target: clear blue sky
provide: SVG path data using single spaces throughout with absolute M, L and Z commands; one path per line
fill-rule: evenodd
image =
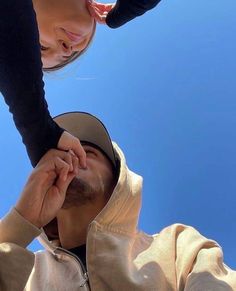
M 175 222 L 179 222 L 194 226 L 205 236 L 217 240 L 224 250 L 225 261 L 231 268 L 236 268 L 236 238 L 235 229 L 236 213 L 235 209 L 236 201 L 236 43 L 236 0 L 201 0 L 163 1 L 157 8 L 118 30 L 112 30 L 106 27 L 98 27 L 96 37 L 90 49 L 77 64 L 62 73 L 45 76 L 47 101 L 52 115 L 75 110 L 87 111 L 100 117 L 107 127 L 112 137 L 124 151 L 130 168 L 144 177 L 143 203 L 140 222 L 140 227 L 148 233 L 159 232 L 162 228 Z M 1 187 L 0 213 L 2 217 L 15 202 L 31 169 L 19 135 L 15 129 L 7 107 L 1 97 L 0 104 L 0 139 L 1 149 L 0 153 L 1 167 L 0 177 Z M 33 243 L 30 249 L 39 249 L 39 243 Z

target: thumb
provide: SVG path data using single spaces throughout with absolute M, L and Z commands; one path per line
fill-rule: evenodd
M 74 143 L 71 149 L 73 150 L 76 155 L 79 159 L 79 163 L 82 168 L 86 168 L 86 154 L 83 147 L 82 146 L 79 140 L 80 139 L 75 138 Z

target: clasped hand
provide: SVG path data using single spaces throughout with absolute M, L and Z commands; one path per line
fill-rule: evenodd
M 75 176 L 78 175 L 79 165 L 79 161 L 76 155 L 71 151 L 67 152 L 53 149 L 47 152 L 39 162 L 31 174 L 15 207 L 18 212 L 27 220 L 39 228 L 43 227 L 53 219 L 61 208 L 65 199 L 67 189 L 70 183 Z

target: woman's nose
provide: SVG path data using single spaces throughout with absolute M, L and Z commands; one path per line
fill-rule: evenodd
M 64 56 L 69 56 L 73 53 L 72 52 L 73 49 L 71 44 L 63 40 L 58 40 L 58 42 L 60 49 Z

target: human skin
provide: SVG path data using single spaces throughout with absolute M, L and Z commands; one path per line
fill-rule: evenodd
M 88 191 L 75 191 L 73 194 L 73 189 L 76 189 L 77 186 L 72 187 L 72 191 L 70 191 L 70 186 L 67 191 L 67 195 L 64 204 L 57 214 L 57 221 L 58 233 L 60 240 L 61 246 L 66 249 L 70 249 L 86 243 L 87 229 L 92 220 L 97 216 L 107 203 L 114 188 L 115 184 L 111 162 L 97 149 L 87 145 L 83 145 L 87 156 L 87 170 L 80 170 L 77 176 L 79 178 L 83 181 L 88 184 Z
M 66 151 L 72 150 L 79 159 L 79 166 L 82 168 L 86 168 L 86 154 L 78 138 L 75 137 L 68 132 L 66 131 L 64 131 L 61 136 L 59 140 L 57 145 L 58 149 Z
M 113 5 L 111 4 L 104 4 L 93 2 L 86 0 L 32 0 L 37 17 L 38 26 L 39 30 L 43 68 L 51 68 L 66 61 L 73 53 L 83 51 L 88 45 L 94 32 L 95 26 L 95 21 L 101 23 L 105 23 L 105 18 L 107 14 L 111 9 Z
M 42 227 L 53 219 L 58 211 L 63 205 L 65 198 L 67 187 L 78 172 L 78 158 L 70 152 L 66 152 L 57 150 L 49 150 L 41 159 L 31 174 L 15 207 L 18 212 L 27 220 L 38 228 Z
M 56 217 L 58 232 L 61 244 L 65 248 L 71 248 L 85 243 L 87 228 L 89 224 L 103 208 L 105 206 L 114 187 L 114 180 L 111 162 L 97 149 L 91 146 L 83 145 L 86 155 L 87 169 L 79 169 L 78 159 L 73 152 L 67 152 L 56 150 L 50 150 L 40 161 L 30 176 L 16 205 L 16 210 L 27 220 L 39 228 L 43 227 Z M 73 223 L 78 220 L 80 223 Z

